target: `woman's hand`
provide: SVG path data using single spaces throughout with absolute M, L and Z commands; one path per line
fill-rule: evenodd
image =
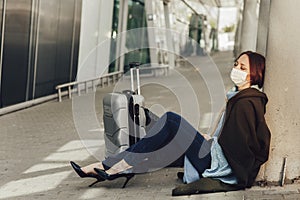
M 206 140 L 208 141 L 213 138 L 209 135 L 207 134 L 201 134 L 205 139 Z

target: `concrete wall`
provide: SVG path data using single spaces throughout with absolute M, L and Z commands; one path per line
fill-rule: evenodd
M 300 16 L 299 10 L 300 6 L 300 0 L 272 0 L 270 10 L 269 36 L 267 48 L 267 64 L 265 86 L 265 91 L 269 97 L 269 101 L 267 109 L 267 121 L 271 130 L 272 134 L 271 150 L 270 158 L 265 167 L 265 175 L 268 181 L 276 181 L 280 180 L 281 176 L 283 157 L 287 157 L 287 165 L 286 178 L 292 179 L 300 176 L 300 100 L 300 48 L 300 28 L 299 26 Z

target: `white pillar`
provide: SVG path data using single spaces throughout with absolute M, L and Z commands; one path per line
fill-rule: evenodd
M 164 2 L 164 12 L 166 28 L 167 29 L 166 33 L 167 47 L 168 51 L 168 55 L 169 67 L 171 68 L 175 67 L 175 57 L 174 53 L 175 53 L 173 42 L 173 38 L 171 30 L 170 20 L 169 7 L 168 3 Z
M 82 0 L 82 6 L 80 38 L 79 56 L 78 64 L 79 62 L 78 69 L 77 80 L 84 80 L 93 78 L 98 76 L 103 73 L 107 72 L 107 68 L 109 63 L 110 47 L 110 42 L 108 42 L 110 35 L 111 28 L 112 24 L 113 8 L 113 2 L 107 2 L 104 0 Z
M 216 38 L 217 38 L 215 42 L 216 42 L 216 47 L 215 45 L 217 52 L 219 49 L 219 36 L 220 22 L 220 9 L 222 8 L 218 7 L 217 10 L 218 11 L 217 14 L 217 24 L 215 28 L 216 28 L 216 34 L 217 34 Z
M 145 0 L 145 7 L 147 19 L 147 25 L 148 41 L 149 47 L 154 47 L 156 46 L 155 39 L 154 25 L 153 18 L 154 17 L 153 8 L 152 6 L 153 0 Z M 150 54 L 151 63 L 158 63 L 157 53 L 157 49 L 150 48 L 149 50 Z
M 245 51 L 246 50 L 251 50 L 255 51 L 256 49 L 257 28 L 258 24 L 257 5 L 258 4 L 256 0 L 244 0 L 244 4 L 243 15 L 242 24 L 241 43 L 241 52 Z
M 261 2 L 260 0 L 259 11 L 258 27 L 257 38 L 256 51 L 259 53 L 263 54 L 261 55 L 266 55 L 267 42 L 268 36 L 268 27 L 269 23 L 270 3 L 271 0 L 262 0 Z
M 103 75 L 103 73 L 108 73 L 109 63 L 110 59 L 110 47 L 111 43 L 109 40 L 111 39 L 112 23 L 113 13 L 114 1 L 100 0 L 99 2 L 100 6 L 98 16 L 99 14 L 98 20 L 99 18 L 98 29 L 98 33 L 97 52 L 96 73 L 96 77 Z
M 270 158 L 266 165 L 266 169 L 265 174 L 268 181 L 277 181 L 281 180 L 282 173 L 283 158 L 287 157 L 286 179 L 292 179 L 300 176 L 300 144 L 299 146 L 300 138 L 300 78 L 299 80 L 300 70 L 299 66 L 300 60 L 300 30 L 299 26 L 300 16 L 299 10 L 300 4 L 300 0 L 290 0 L 286 1 L 278 0 L 272 0 L 270 10 L 269 32 L 266 58 L 267 62 L 265 86 L 264 89 L 269 98 L 269 102 L 267 106 L 267 122 L 270 128 L 272 135 L 270 154 Z
M 235 37 L 234 50 L 234 57 L 236 57 L 240 54 L 241 50 L 240 51 L 241 47 L 241 41 L 242 25 L 242 10 L 239 8 L 238 7 L 237 14 L 237 25 L 235 33 Z
M 125 55 L 121 55 L 126 52 L 126 46 L 125 48 L 126 42 L 126 33 L 127 29 L 128 13 L 128 0 L 122 0 L 121 2 L 120 0 L 119 11 L 119 16 L 118 21 L 119 19 L 118 30 L 118 34 L 120 34 L 120 38 L 119 36 L 117 42 L 116 47 L 117 45 L 116 52 L 117 58 L 116 62 L 118 67 L 118 70 L 123 72 L 124 70 L 124 63 Z M 118 57 L 119 56 L 121 57 Z

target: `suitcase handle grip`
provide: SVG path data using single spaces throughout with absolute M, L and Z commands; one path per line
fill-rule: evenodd
M 132 62 L 130 63 L 129 64 L 130 68 L 134 68 L 139 66 L 142 64 L 139 62 Z
M 134 71 L 136 71 L 136 75 L 137 87 L 137 94 L 139 95 L 141 93 L 140 90 L 140 79 L 139 68 L 138 68 L 140 64 L 139 62 L 133 62 L 129 64 L 131 68 L 130 68 L 131 84 L 131 90 L 134 91 L 135 91 L 134 86 Z

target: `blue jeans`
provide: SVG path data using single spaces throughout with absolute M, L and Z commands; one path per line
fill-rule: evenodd
M 172 112 L 167 112 L 158 120 L 148 132 L 146 136 L 135 144 L 130 147 L 125 151 L 113 156 L 106 158 L 102 163 L 106 169 L 108 169 L 119 161 L 123 159 L 131 166 L 134 173 L 142 173 L 150 170 L 157 169 L 172 165 L 173 166 L 183 166 L 184 156 L 187 156 L 191 163 L 198 172 L 201 175 L 206 168 L 210 167 L 211 159 L 210 152 L 211 142 L 205 140 L 201 134 L 195 129 L 182 117 Z

